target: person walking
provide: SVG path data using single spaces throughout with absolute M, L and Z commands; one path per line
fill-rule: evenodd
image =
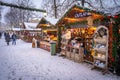
M 7 32 L 5 36 L 5 39 L 7 43 L 8 46 L 10 41 L 10 36 L 8 32 Z
M 2 36 L 2 32 L 0 32 L 0 40 Z
M 17 37 L 15 33 L 13 33 L 11 39 L 12 37 L 12 45 L 16 45 L 16 39 Z

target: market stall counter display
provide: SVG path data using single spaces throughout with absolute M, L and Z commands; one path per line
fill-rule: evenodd
M 93 55 L 94 59 L 93 66 L 94 64 L 94 68 L 99 68 L 103 70 L 103 74 L 105 74 L 108 70 L 108 39 L 109 35 L 108 32 L 108 28 L 104 26 L 99 26 L 96 31 L 94 35 L 94 44 L 93 48 L 94 52 Z
M 40 41 L 40 48 L 44 49 L 50 52 L 50 43 L 46 41 Z
M 50 51 L 50 46 L 51 48 L 50 43 L 51 41 L 55 41 L 56 43 L 57 39 L 57 38 L 55 34 L 56 34 L 56 32 L 55 30 L 53 35 L 53 31 L 44 30 L 43 37 L 43 38 L 40 42 L 40 48 L 44 49 L 48 51 Z
M 40 44 L 40 48 L 44 49 L 48 51 L 50 51 L 50 46 L 51 48 L 50 43 L 51 41 L 55 41 L 57 45 L 57 28 L 55 24 L 57 23 L 58 19 L 53 18 L 46 16 L 44 17 L 42 17 L 38 25 L 37 24 L 37 28 L 41 28 L 41 37 Z
M 63 31 L 62 30 L 62 34 L 61 47 L 61 53 L 60 51 L 61 56 L 66 56 L 66 50 L 68 43 L 69 39 L 71 38 L 71 34 L 70 31 L 65 31 L 67 32 Z
M 61 54 L 63 54 L 68 58 L 78 62 L 81 62 L 87 59 L 92 59 L 88 57 L 86 57 L 86 55 L 88 56 L 92 54 L 90 53 L 89 54 L 84 52 L 87 50 L 87 52 L 90 52 L 91 52 L 92 48 L 92 37 L 91 39 L 93 32 L 94 34 L 94 29 L 88 28 L 74 28 L 76 29 L 72 28 L 74 29 L 67 29 L 66 32 L 67 33 L 62 36 L 61 47 Z

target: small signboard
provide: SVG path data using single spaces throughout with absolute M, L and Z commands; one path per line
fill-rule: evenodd
M 85 12 L 81 12 L 77 13 L 73 16 L 76 18 L 87 17 L 93 15 L 91 13 Z

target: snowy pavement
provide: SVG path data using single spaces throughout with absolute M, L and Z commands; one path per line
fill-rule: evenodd
M 7 46 L 4 40 L 5 39 L 0 39 L 0 80 L 120 80 L 120 77 L 116 76 L 112 74 L 108 74 L 102 75 L 103 74 L 99 71 L 95 70 L 91 70 L 91 65 L 85 63 L 81 64 L 82 63 L 76 63 L 72 61 L 71 60 L 56 56 L 51 56 L 49 52 L 39 48 L 33 48 L 31 47 L 31 43 L 27 43 L 22 41 L 23 40 L 17 40 L 17 45 L 11 45 Z

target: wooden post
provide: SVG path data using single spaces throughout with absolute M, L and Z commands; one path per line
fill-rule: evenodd
M 57 46 L 58 53 L 62 50 L 60 49 L 61 45 L 61 26 L 57 25 L 58 32 L 57 32 L 58 44 L 58 48 Z
M 112 56 L 112 48 L 113 44 L 112 46 L 113 40 L 113 25 L 111 21 L 109 24 L 109 49 L 108 47 L 109 51 L 109 57 L 111 60 Z M 110 67 L 112 65 L 111 63 Z

